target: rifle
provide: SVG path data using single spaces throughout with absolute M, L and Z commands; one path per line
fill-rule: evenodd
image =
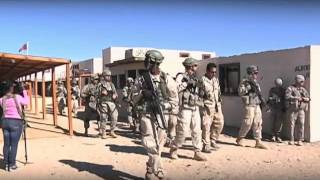
M 168 128 L 167 125 L 166 119 L 165 119 L 159 96 L 157 89 L 153 82 L 149 73 L 150 72 L 146 72 L 142 77 L 144 81 L 146 84 L 148 90 L 151 90 L 152 95 L 150 103 L 151 103 L 152 112 L 156 119 L 156 122 L 155 122 L 158 126 L 160 128 L 165 130 Z
M 261 109 L 265 107 L 266 107 L 266 102 L 263 97 L 261 91 L 256 82 L 252 81 L 248 81 L 249 84 L 253 90 L 252 91 L 257 94 L 260 101 L 260 107 Z

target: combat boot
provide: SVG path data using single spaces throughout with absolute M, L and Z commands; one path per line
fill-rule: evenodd
M 266 146 L 261 143 L 261 140 L 256 140 L 256 143 L 255 148 L 264 149 L 268 149 Z
M 202 151 L 202 152 L 207 153 L 211 153 L 211 147 L 207 144 L 208 145 L 204 145 Z
M 163 179 L 164 177 L 165 176 L 163 171 L 162 170 L 158 170 L 157 174 L 156 172 L 156 177 L 159 179 Z
M 215 140 L 212 140 L 211 143 L 211 147 L 212 147 L 216 150 L 218 150 L 220 148 L 217 144 Z
M 110 132 L 110 136 L 114 138 L 117 138 L 118 137 L 114 131 L 115 130 L 111 130 Z
M 207 159 L 200 151 L 196 151 L 194 154 L 194 160 L 201 161 L 207 161 Z
M 282 139 L 278 136 L 276 138 L 276 142 L 281 143 L 282 143 Z
M 101 134 L 101 138 L 104 139 L 106 139 L 107 138 L 105 130 L 102 130 Z
M 145 174 L 145 180 L 158 180 L 158 178 L 156 177 L 157 176 L 152 173 L 148 172 Z
M 236 140 L 237 145 L 243 147 L 244 147 L 243 140 L 243 138 L 238 137 Z
M 174 147 L 172 147 L 171 146 L 170 150 L 169 154 L 170 152 L 170 157 L 173 159 L 178 159 L 178 149 Z
M 303 146 L 303 142 L 302 141 L 298 141 L 297 144 L 297 146 Z
M 294 141 L 292 140 L 287 143 L 290 145 L 294 145 Z

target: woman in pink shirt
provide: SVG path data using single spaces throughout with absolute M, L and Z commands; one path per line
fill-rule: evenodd
M 0 105 L 3 111 L 1 124 L 3 132 L 4 142 L 3 151 L 4 161 L 6 165 L 5 169 L 10 171 L 11 170 L 16 170 L 17 168 L 16 163 L 16 159 L 18 144 L 21 135 L 24 122 L 23 111 L 23 106 L 29 104 L 29 98 L 27 94 L 27 91 L 23 89 L 23 96 L 19 95 L 16 91 L 18 85 L 17 81 L 13 83 L 9 81 L 5 83 L 3 88 L 4 92 L 4 96 L 0 98 Z

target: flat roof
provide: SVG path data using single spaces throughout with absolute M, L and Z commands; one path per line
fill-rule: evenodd
M 17 54 L 6 53 L 0 52 L 0 81 L 9 79 L 14 80 L 20 77 L 38 72 L 40 72 L 60 65 L 69 64 L 71 61 L 67 59 L 61 58 L 46 57 L 38 56 L 27 55 Z

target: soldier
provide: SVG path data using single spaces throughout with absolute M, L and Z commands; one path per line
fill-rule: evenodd
M 79 105 L 80 89 L 78 85 L 76 80 L 74 78 L 72 81 L 71 93 L 72 97 L 72 110 L 76 118 L 77 114 L 77 110 Z
M 224 117 L 222 112 L 221 103 L 221 93 L 220 88 L 219 81 L 216 76 L 217 71 L 216 64 L 210 62 L 207 66 L 205 75 L 201 78 L 200 94 L 203 98 L 204 108 L 201 109 L 203 117 L 202 124 L 203 129 L 202 130 L 202 137 L 204 145 L 203 148 L 203 152 L 209 153 L 211 152 L 210 141 L 211 139 L 211 145 L 215 150 L 219 148 L 216 142 L 219 136 L 222 131 L 224 123 Z
M 295 127 L 296 121 L 298 124 L 298 129 L 297 136 L 298 134 L 297 140 L 298 140 L 297 144 L 298 146 L 302 146 L 303 145 L 302 141 L 304 141 L 304 131 L 305 113 L 308 109 L 308 104 L 310 100 L 309 94 L 307 90 L 303 87 L 305 79 L 303 75 L 297 75 L 295 78 L 295 84 L 292 85 L 287 88 L 285 94 L 286 105 L 288 109 L 288 112 L 290 124 L 290 139 L 289 143 L 290 145 L 294 145 L 294 139 L 295 141 L 294 134 Z
M 97 90 L 97 86 L 99 82 L 99 78 L 98 75 L 91 75 L 90 80 L 88 84 L 84 86 L 81 92 L 81 97 L 82 99 L 83 97 L 85 105 L 84 122 L 85 133 L 84 131 L 85 136 L 88 136 L 88 129 L 90 126 L 90 119 L 95 119 L 99 120 L 99 116 L 96 109 L 97 105 L 97 94 L 98 96 Z
M 127 86 L 124 87 L 122 92 L 123 96 L 123 101 L 127 103 L 127 104 L 128 122 L 130 126 L 131 129 L 137 132 L 138 132 L 138 125 L 136 113 L 134 110 L 133 103 L 133 96 L 137 95 L 138 94 L 135 90 L 135 86 L 134 83 L 135 83 L 133 78 L 129 77 L 127 80 Z
M 114 138 L 118 137 L 115 133 L 116 124 L 117 124 L 118 115 L 118 111 L 115 102 L 118 96 L 114 85 L 111 81 L 111 71 L 109 70 L 105 70 L 102 74 L 103 78 L 99 84 L 98 87 L 98 101 L 97 109 L 100 116 L 100 128 L 101 138 L 105 139 L 106 137 L 106 123 L 108 118 L 110 119 L 111 123 L 110 132 L 110 136 Z
M 282 79 L 280 78 L 276 78 L 275 81 L 275 87 L 273 87 L 269 90 L 269 94 L 268 101 L 267 100 L 268 105 L 271 109 L 271 119 L 273 128 L 272 141 L 280 143 L 282 142 L 281 137 L 281 131 L 285 116 L 285 112 L 286 112 L 284 100 L 285 96 L 285 88 L 283 88 L 282 83 Z
M 58 110 L 61 116 L 62 115 L 66 112 L 64 110 L 66 106 L 66 101 L 67 91 L 62 81 L 63 80 L 58 80 L 57 85 L 57 90 L 56 94 L 58 102 Z
M 248 78 L 243 79 L 239 86 L 239 94 L 244 104 L 245 113 L 244 116 L 236 143 L 240 146 L 244 146 L 243 143 L 243 138 L 245 138 L 248 132 L 252 127 L 254 139 L 256 140 L 255 148 L 266 149 L 268 148 L 261 143 L 262 133 L 262 118 L 261 107 L 264 106 L 265 102 L 262 96 L 260 86 L 257 81 L 258 70 L 258 66 L 250 65 L 247 69 Z
M 137 82 L 137 89 L 141 92 L 139 96 L 135 96 L 134 101 L 134 105 L 141 103 L 140 105 L 144 108 L 141 113 L 141 125 L 142 143 L 147 151 L 149 158 L 147 162 L 147 166 L 146 179 L 161 179 L 164 177 L 164 173 L 161 162 L 161 151 L 166 140 L 166 131 L 167 121 L 168 117 L 164 117 L 163 111 L 167 112 L 174 106 L 169 97 L 170 95 L 169 91 L 171 86 L 169 83 L 173 81 L 169 80 L 170 76 L 165 73 L 161 71 L 159 67 L 162 62 L 164 58 L 160 52 L 156 50 L 150 50 L 146 52 L 145 59 L 145 66 L 147 70 Z
M 168 95 L 169 101 L 170 101 L 172 106 L 170 110 L 166 113 L 168 113 L 168 138 L 170 146 L 176 136 L 177 127 L 179 110 L 179 97 L 177 84 L 175 80 L 171 77 L 169 78 L 168 79 L 168 90 L 169 88 Z
M 170 155 L 172 159 L 178 159 L 178 148 L 182 146 L 185 141 L 185 139 L 189 132 L 190 127 L 191 129 L 191 133 L 194 150 L 194 159 L 200 161 L 207 161 L 206 157 L 201 153 L 202 144 L 201 139 L 201 121 L 199 109 L 199 81 L 196 75 L 197 65 L 197 60 L 190 58 L 186 58 L 183 63 L 185 69 L 185 73 L 178 75 L 176 80 L 178 85 L 179 101 L 180 105 L 180 109 L 177 128 L 177 134 L 172 144 L 170 151 Z

